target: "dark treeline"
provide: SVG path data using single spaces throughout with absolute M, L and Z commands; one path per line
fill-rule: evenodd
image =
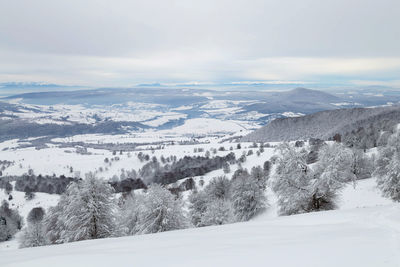
M 83 179 L 77 178 L 67 177 L 63 175 L 59 176 L 25 175 L 21 176 L 16 176 L 2 177 L 0 180 L 0 188 L 6 188 L 7 184 L 12 181 L 16 181 L 15 182 L 14 190 L 19 191 L 30 193 L 35 192 L 39 192 L 53 194 L 63 194 L 68 186 L 72 182 L 77 182 Z M 136 179 L 128 178 L 123 180 L 117 181 L 108 182 L 114 189 L 115 193 L 125 192 L 129 192 L 132 190 L 146 188 L 146 186 L 141 179 Z
M 29 192 L 42 192 L 52 194 L 60 194 L 64 193 L 67 186 L 72 182 L 77 180 L 77 178 L 66 177 L 62 175 L 58 177 L 52 176 L 47 176 L 37 175 L 39 176 L 31 175 L 24 175 L 19 177 L 14 181 L 16 181 L 14 189 L 18 191 Z
M 120 122 L 108 121 L 100 122 L 94 125 L 78 123 L 70 125 L 50 124 L 42 124 L 32 123 L 25 120 L 4 120 L 0 122 L 0 131 L 2 134 L 0 140 L 7 140 L 17 138 L 22 138 L 46 136 L 61 137 L 71 136 L 81 134 L 91 134 L 95 133 L 110 134 L 121 134 L 126 132 L 125 128 L 136 129 L 145 129 L 150 127 L 137 122 L 122 121 Z
M 128 178 L 123 180 L 110 182 L 108 183 L 113 187 L 115 192 L 118 193 L 125 192 L 129 192 L 136 189 L 145 189 L 147 188 L 143 181 L 139 178 L 134 179 L 132 178 Z
M 174 183 L 179 180 L 189 177 L 205 175 L 207 173 L 222 168 L 224 164 L 229 163 L 233 164 L 236 161 L 234 152 L 222 157 L 218 156 L 212 158 L 199 156 L 194 157 L 186 156 L 182 159 L 170 161 L 172 163 L 162 166 L 155 157 L 141 168 L 138 177 L 132 177 L 128 176 L 118 180 L 111 180 L 108 182 L 114 189 L 115 193 L 126 192 L 137 189 L 143 189 L 147 188 L 146 184 L 155 183 L 164 185 Z M 15 181 L 14 190 L 26 192 L 40 192 L 52 194 L 60 194 L 64 193 L 68 185 L 72 182 L 78 182 L 80 178 L 65 177 L 65 175 L 57 176 L 49 176 L 35 175 L 31 173 L 20 176 L 1 177 L 0 182 L 0 188 L 5 188 L 8 182 Z M 190 184 L 184 187 L 191 188 Z M 180 188 L 180 192 L 186 189 Z
M 179 160 L 166 167 L 155 172 L 152 181 L 155 183 L 164 184 L 168 184 L 173 183 L 179 180 L 187 177 L 200 176 L 205 174 L 214 170 L 221 169 L 224 163 L 228 162 L 233 164 L 235 161 L 235 153 L 230 153 L 223 157 L 217 156 L 212 158 L 199 156 L 195 157 L 186 156 Z

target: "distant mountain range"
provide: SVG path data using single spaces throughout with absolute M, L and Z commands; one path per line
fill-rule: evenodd
M 53 104 L 77 104 L 100 105 L 120 104 L 128 102 L 137 102 L 168 105 L 173 106 L 203 104 L 212 100 L 245 101 L 253 101 L 253 103 L 246 103 L 242 106 L 245 111 L 257 111 L 263 113 L 297 112 L 306 114 L 329 109 L 335 109 L 341 107 L 350 107 L 380 105 L 387 104 L 387 102 L 396 102 L 400 101 L 400 92 L 388 91 L 373 94 L 369 92 L 358 91 L 343 93 L 331 93 L 303 88 L 297 88 L 290 91 L 281 91 L 255 90 L 251 87 L 241 90 L 235 88 L 223 90 L 216 90 L 189 88 L 160 88 L 156 87 L 136 88 L 103 88 L 87 90 L 70 90 L 75 87 L 69 87 L 68 90 L 60 91 L 49 90 L 45 92 L 38 91 L 27 93 L 9 95 L 3 100 L 21 99 L 23 103 L 50 105 Z M 44 90 L 58 85 L 40 85 L 33 85 Z M 11 85 L 17 88 L 23 88 L 21 84 Z
M 44 83 L 32 82 L 7 82 L 5 83 L 0 83 L 0 97 L 13 96 L 11 95 L 21 94 L 29 92 L 33 92 L 54 91 L 63 91 L 83 89 L 86 87 L 80 86 L 70 86 L 55 84 Z

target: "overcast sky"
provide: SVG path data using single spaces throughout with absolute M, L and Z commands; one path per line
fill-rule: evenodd
M 400 0 L 296 0 L 234 1 L 212 0 L 190 1 L 146 0 L 141 1 L 127 0 L 0 0 L 0 82 L 18 81 L 55 83 L 73 85 L 106 86 L 128 86 L 141 83 L 176 83 L 199 82 L 223 83 L 249 81 L 331 83 L 400 85 Z

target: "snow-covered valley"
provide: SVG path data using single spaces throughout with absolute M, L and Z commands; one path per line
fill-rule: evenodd
M 395 266 L 400 265 L 400 228 L 398 212 L 400 207 L 396 202 L 396 190 L 392 190 L 389 168 L 396 170 L 395 148 L 400 141 L 396 118 L 381 126 L 379 117 L 372 117 L 369 128 L 333 137 L 334 132 L 321 131 L 322 139 L 309 138 L 308 124 L 304 123 L 304 138 L 292 139 L 290 143 L 261 141 L 244 138 L 273 118 L 281 118 L 280 133 L 292 133 L 289 123 L 317 117 L 313 114 L 304 116 L 300 109 L 286 109 L 275 113 L 260 110 L 266 106 L 254 100 L 239 101 L 222 99 L 214 92 L 199 100 L 169 104 L 135 102 L 107 106 L 67 104 L 48 105 L 23 103 L 18 99 L 9 99 L 9 105 L 0 106 L 0 130 L 15 129 L 0 136 L 0 189 L 0 227 L 8 231 L 0 243 L 0 266 L 56 265 L 65 266 L 108 266 L 114 264 L 125 266 L 221 266 L 265 266 Z M 95 226 L 106 226 L 103 235 L 88 236 L 89 227 L 79 223 L 93 205 L 85 199 L 104 194 L 105 220 Z M 313 90 L 297 89 L 281 95 L 317 94 Z M 41 221 L 33 223 L 30 218 L 35 209 L 42 209 Z M 335 96 L 322 94 L 321 99 L 337 100 Z M 355 110 L 340 110 L 344 117 Z M 311 125 L 319 129 L 320 119 Z M 98 193 L 82 196 L 93 189 Z

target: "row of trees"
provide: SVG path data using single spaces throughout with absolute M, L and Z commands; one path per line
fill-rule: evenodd
M 51 194 L 63 194 L 70 183 L 76 182 L 80 180 L 80 178 L 76 178 L 66 177 L 64 175 L 58 176 L 46 176 L 30 174 L 31 175 L 25 174 L 21 176 L 6 177 L 9 179 L 0 179 L 0 188 L 4 188 L 5 192 L 9 195 L 13 188 L 10 181 L 15 181 L 15 185 L 14 190 L 19 191 L 25 192 L 27 196 L 31 195 L 35 192 L 41 192 Z M 146 188 L 146 186 L 143 181 L 139 178 L 129 178 L 132 176 L 127 176 L 122 179 L 111 179 L 108 182 L 114 189 L 116 193 L 123 192 L 129 192 L 132 190 Z M 127 174 L 131 174 L 128 171 Z
M 260 168 L 250 174 L 245 170 L 235 173 L 234 179 L 230 180 L 225 177 L 218 177 L 214 179 L 200 192 L 194 191 L 190 197 L 189 213 L 185 211 L 182 199 L 178 198 L 162 185 L 152 183 L 143 194 L 126 193 L 117 201 L 115 197 L 114 190 L 109 183 L 96 178 L 93 173 L 88 174 L 86 179 L 71 183 L 55 207 L 49 208 L 46 214 L 43 210 L 32 211 L 28 218 L 28 225 L 21 236 L 21 247 L 37 246 L 117 236 L 154 233 L 197 226 L 216 225 L 239 221 L 247 221 L 266 207 L 266 199 L 264 194 L 265 184 L 264 175 L 258 175 L 264 171 Z

